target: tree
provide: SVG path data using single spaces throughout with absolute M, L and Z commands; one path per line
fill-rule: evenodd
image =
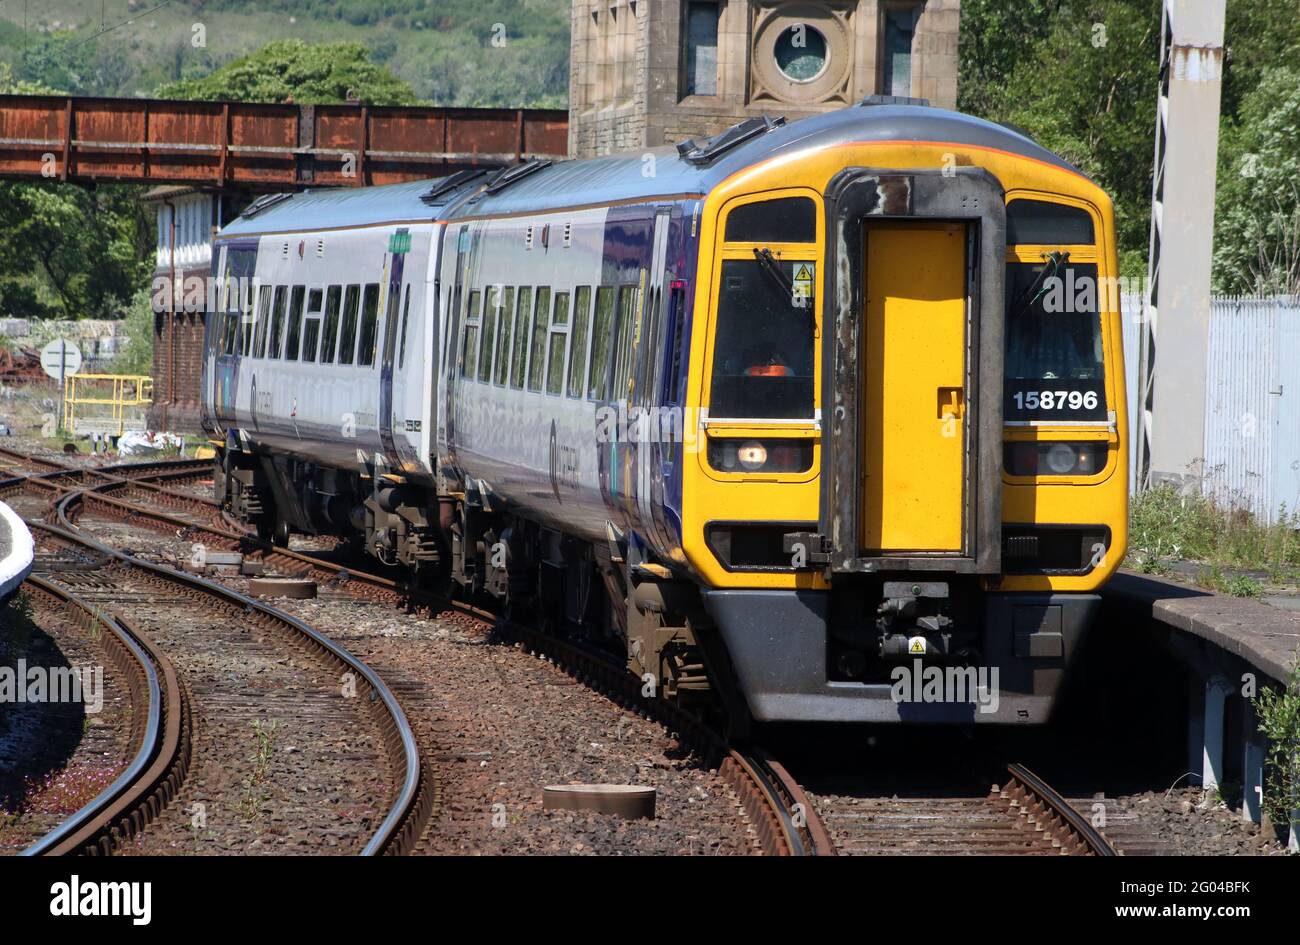
M 384 105 L 415 104 L 416 96 L 412 89 L 385 69 L 370 62 L 366 46 L 355 43 L 311 45 L 299 40 L 285 40 L 267 44 L 255 53 L 233 62 L 201 78 L 180 80 L 162 85 L 157 91 L 158 97 L 276 103 L 288 101 L 304 104 L 344 103 L 351 97 L 369 104 Z
M 150 232 L 133 187 L 121 186 L 77 187 L 54 181 L 34 183 L 0 182 L 0 312 L 31 317 L 114 318 L 149 274 Z M 15 80 L 9 66 L 0 63 L 0 92 L 26 94 L 53 94 L 54 90 L 32 82 Z
M 1063 0 L 1037 0 L 1011 4 L 969 0 L 963 4 L 961 85 L 963 103 L 984 117 L 1025 129 L 1031 136 L 1093 177 L 1114 200 L 1122 270 L 1128 275 L 1143 267 L 1148 242 L 1159 48 L 1160 0 L 1096 0 L 1086 3 Z
M 1290 67 L 1263 70 L 1241 103 L 1237 120 L 1223 129 L 1220 143 L 1213 279 L 1215 291 L 1229 293 L 1300 294 L 1300 159 L 1295 142 L 1300 139 L 1300 69 Z

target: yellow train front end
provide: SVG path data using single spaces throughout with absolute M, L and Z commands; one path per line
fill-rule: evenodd
M 696 447 L 684 463 L 682 551 L 698 582 L 711 629 L 753 717 L 761 721 L 1044 723 L 1099 605 L 1098 590 L 1125 556 L 1127 510 L 1127 429 L 1113 208 L 1105 193 L 1074 169 L 1015 147 L 944 140 L 840 140 L 787 148 L 726 178 L 703 200 L 690 355 L 690 405 L 698 414 Z

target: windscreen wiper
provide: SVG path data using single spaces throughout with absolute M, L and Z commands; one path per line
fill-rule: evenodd
M 779 264 L 769 248 L 764 247 L 753 250 L 756 259 L 762 269 L 780 288 L 785 295 L 791 299 L 792 308 L 794 301 L 794 286 L 792 282 L 781 269 Z M 810 321 L 816 328 L 816 318 L 810 295 L 805 306 Z
M 782 289 L 788 295 L 793 295 L 793 285 L 782 270 L 769 248 L 755 248 L 753 252 L 760 266 Z
M 1055 251 L 1049 254 L 1047 262 L 1031 284 L 1020 295 L 1015 301 L 1012 306 L 1015 313 L 1012 320 L 1017 320 L 1036 304 L 1046 291 L 1046 283 L 1048 279 L 1056 277 L 1062 267 L 1069 259 L 1069 252 Z

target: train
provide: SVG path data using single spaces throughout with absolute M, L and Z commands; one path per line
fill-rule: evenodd
M 262 196 L 217 234 L 212 261 L 219 302 L 205 326 L 203 417 L 216 449 L 214 488 L 230 512 L 279 545 L 296 533 L 340 535 L 423 586 L 499 603 L 503 613 L 614 651 L 655 697 L 720 706 L 751 723 L 1043 724 L 1049 720 L 1127 543 L 1127 439 L 1114 210 L 1106 192 L 1070 163 L 1010 127 L 922 103 L 874 99 L 792 122 L 768 114 L 675 146 L 556 163 L 540 159 L 428 181 Z

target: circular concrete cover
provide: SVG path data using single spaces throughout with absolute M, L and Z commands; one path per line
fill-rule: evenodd
M 631 785 L 590 784 L 545 785 L 543 797 L 543 808 L 547 810 L 578 810 L 617 815 L 629 819 L 641 818 L 654 819 L 656 792 L 654 788 Z

